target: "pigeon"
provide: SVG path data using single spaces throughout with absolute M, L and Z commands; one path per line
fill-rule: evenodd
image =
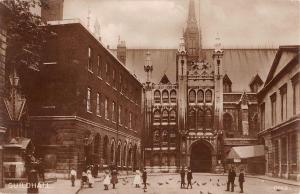
M 281 191 L 281 189 L 277 188 L 276 191 Z
M 206 185 L 208 183 L 205 182 L 203 183 L 202 184 L 202 185 Z
M 146 183 L 146 185 L 150 186 L 150 183 Z
M 170 178 L 169 178 L 170 181 L 174 179 Z
M 201 186 L 199 185 L 201 184 L 197 183 L 196 182 L 197 186 Z
M 166 181 L 166 184 L 168 184 L 170 183 Z
M 219 182 L 219 178 L 217 181 Z
M 159 182 L 158 185 L 160 186 L 164 184 Z
M 211 177 L 210 179 L 210 183 L 212 181 Z
M 211 194 L 213 193 L 210 193 L 208 190 L 208 194 Z
M 218 188 L 220 185 L 218 182 L 217 184 Z
M 200 194 L 203 194 L 202 190 L 201 192 L 200 190 Z

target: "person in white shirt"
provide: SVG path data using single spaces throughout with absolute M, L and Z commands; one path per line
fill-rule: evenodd
M 72 168 L 70 172 L 70 174 L 72 186 L 73 188 L 75 185 L 75 181 L 77 174 L 77 172 Z

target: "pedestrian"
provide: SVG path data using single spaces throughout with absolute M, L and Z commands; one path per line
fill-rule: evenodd
M 93 177 L 90 169 L 88 170 L 87 171 L 88 182 L 89 188 L 92 188 L 93 185 L 95 181 L 94 182 L 94 177 Z
M 32 168 L 29 172 L 28 177 L 28 182 L 27 193 L 30 194 L 35 193 L 39 193 L 38 184 L 38 173 L 33 166 Z
M 138 170 L 135 171 L 135 176 L 133 181 L 133 185 L 134 184 L 136 188 L 139 188 L 141 183 L 141 178 L 140 171 Z
M 42 158 L 41 157 L 38 161 L 38 170 L 39 176 L 44 183 L 45 180 L 44 172 L 45 173 L 44 163 Z
M 242 168 L 239 175 L 239 185 L 241 190 L 240 193 L 243 193 L 243 183 L 245 182 L 244 173 L 244 169 Z
M 99 165 L 95 164 L 92 169 L 92 174 L 95 179 L 98 175 L 98 166 Z
M 73 188 L 75 185 L 75 181 L 77 174 L 77 173 L 74 169 L 73 167 L 70 172 L 70 174 L 72 186 Z
M 118 173 L 116 169 L 113 169 L 111 173 L 111 178 L 112 176 L 111 180 L 112 186 L 113 184 L 113 189 L 115 189 L 115 186 L 118 182 L 118 178 L 117 177 Z
M 81 181 L 81 187 L 85 186 L 84 185 L 84 184 L 88 184 L 88 177 L 86 172 L 84 171 L 82 172 Z
M 103 181 L 104 186 L 104 190 L 108 190 L 108 187 L 110 183 L 110 175 L 108 171 L 106 169 L 105 173 L 105 177 Z
M 144 189 L 147 189 L 147 172 L 145 167 L 142 174 L 143 183 L 144 185 Z
M 231 192 L 234 192 L 234 183 L 236 175 L 234 168 L 230 168 L 229 173 L 228 171 L 228 175 L 227 190 L 225 191 L 229 191 L 230 189 L 230 185 L 231 187 Z
M 190 184 L 191 188 L 192 189 L 191 179 L 192 180 L 193 179 L 192 172 L 189 166 L 188 170 L 187 175 L 187 183 L 188 181 L 187 186 L 187 190 Z
M 181 182 L 181 188 L 185 188 L 185 170 L 183 166 L 180 172 Z

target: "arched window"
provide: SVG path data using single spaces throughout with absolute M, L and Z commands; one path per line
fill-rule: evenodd
M 115 142 L 116 141 L 112 140 L 111 147 L 110 157 L 110 161 L 113 163 L 115 160 Z
M 154 93 L 154 102 L 157 103 L 161 103 L 161 94 L 159 90 L 156 90 Z
M 173 154 L 172 153 L 169 157 L 169 165 L 172 166 L 176 166 L 176 156 Z
M 253 123 L 253 131 L 252 132 L 256 134 L 259 130 L 258 121 L 258 116 L 256 113 L 253 117 L 252 121 Z
M 191 110 L 189 113 L 188 117 L 188 121 L 189 129 L 195 129 L 196 113 L 194 110 Z
M 223 116 L 223 127 L 225 131 L 232 131 L 232 120 L 233 120 L 231 115 L 229 113 L 225 113 Z
M 200 129 L 204 128 L 205 125 L 204 124 L 205 121 L 204 116 L 204 111 L 201 109 L 198 110 L 197 121 L 197 125 L 198 129 Z
M 128 153 L 127 158 L 127 166 L 131 166 L 132 164 L 132 149 L 130 144 Z
M 204 92 L 202 90 L 198 90 L 197 95 L 197 101 L 198 103 L 202 103 L 204 100 Z
M 171 103 L 176 103 L 176 97 L 177 95 L 175 90 L 172 90 L 170 93 L 170 99 Z
M 169 103 L 169 94 L 167 90 L 164 90 L 162 93 L 162 99 L 163 103 Z
M 196 92 L 194 90 L 190 90 L 189 95 L 189 102 L 191 103 L 195 103 L 196 99 Z
M 205 122 L 205 128 L 208 129 L 212 129 L 213 127 L 213 117 L 212 113 L 210 109 L 207 109 L 205 113 L 205 119 L 206 117 Z
M 164 130 L 162 133 L 162 142 L 168 142 L 168 134 L 167 130 Z
M 170 123 L 176 123 L 176 111 L 175 110 L 171 110 L 170 113 Z
M 205 95 L 205 101 L 208 102 L 212 102 L 212 91 L 210 90 L 206 90 Z
M 127 149 L 127 145 L 126 141 L 123 148 L 122 159 L 122 166 L 126 166 L 126 155 Z
M 160 141 L 160 134 L 159 130 L 155 130 L 157 131 L 154 131 L 153 136 L 153 141 L 156 142 L 156 143 Z
M 103 156 L 104 164 L 108 164 L 108 142 L 109 144 L 108 140 L 109 141 L 107 136 L 105 136 L 103 142 Z
M 168 166 L 168 155 L 167 154 L 163 154 L 162 157 L 162 166 Z
M 161 111 L 158 110 L 154 111 L 154 122 L 160 122 L 160 116 L 161 118 L 160 112 Z
M 169 117 L 168 112 L 167 110 L 163 110 L 162 117 L 162 122 L 168 122 L 168 115 Z
M 121 166 L 121 142 L 119 142 L 118 145 L 116 155 L 116 162 L 118 166 Z

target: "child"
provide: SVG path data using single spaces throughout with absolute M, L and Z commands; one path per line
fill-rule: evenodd
M 239 176 L 239 185 L 241 190 L 240 193 L 243 193 L 243 183 L 245 182 L 244 175 L 244 169 L 241 169 Z
M 138 170 L 136 170 L 136 174 L 134 178 L 133 183 L 137 189 L 138 188 L 141 186 L 139 186 L 141 182 L 141 178 L 140 171 Z
M 144 189 L 147 189 L 147 175 L 146 168 L 144 168 L 142 176 L 144 187 Z
M 94 183 L 94 178 L 91 173 L 91 170 L 87 170 L 88 183 L 90 188 L 92 188 L 92 186 Z
M 110 183 L 110 176 L 108 171 L 105 171 L 105 177 L 103 183 L 105 188 L 104 189 L 104 190 L 108 190 L 108 187 Z

